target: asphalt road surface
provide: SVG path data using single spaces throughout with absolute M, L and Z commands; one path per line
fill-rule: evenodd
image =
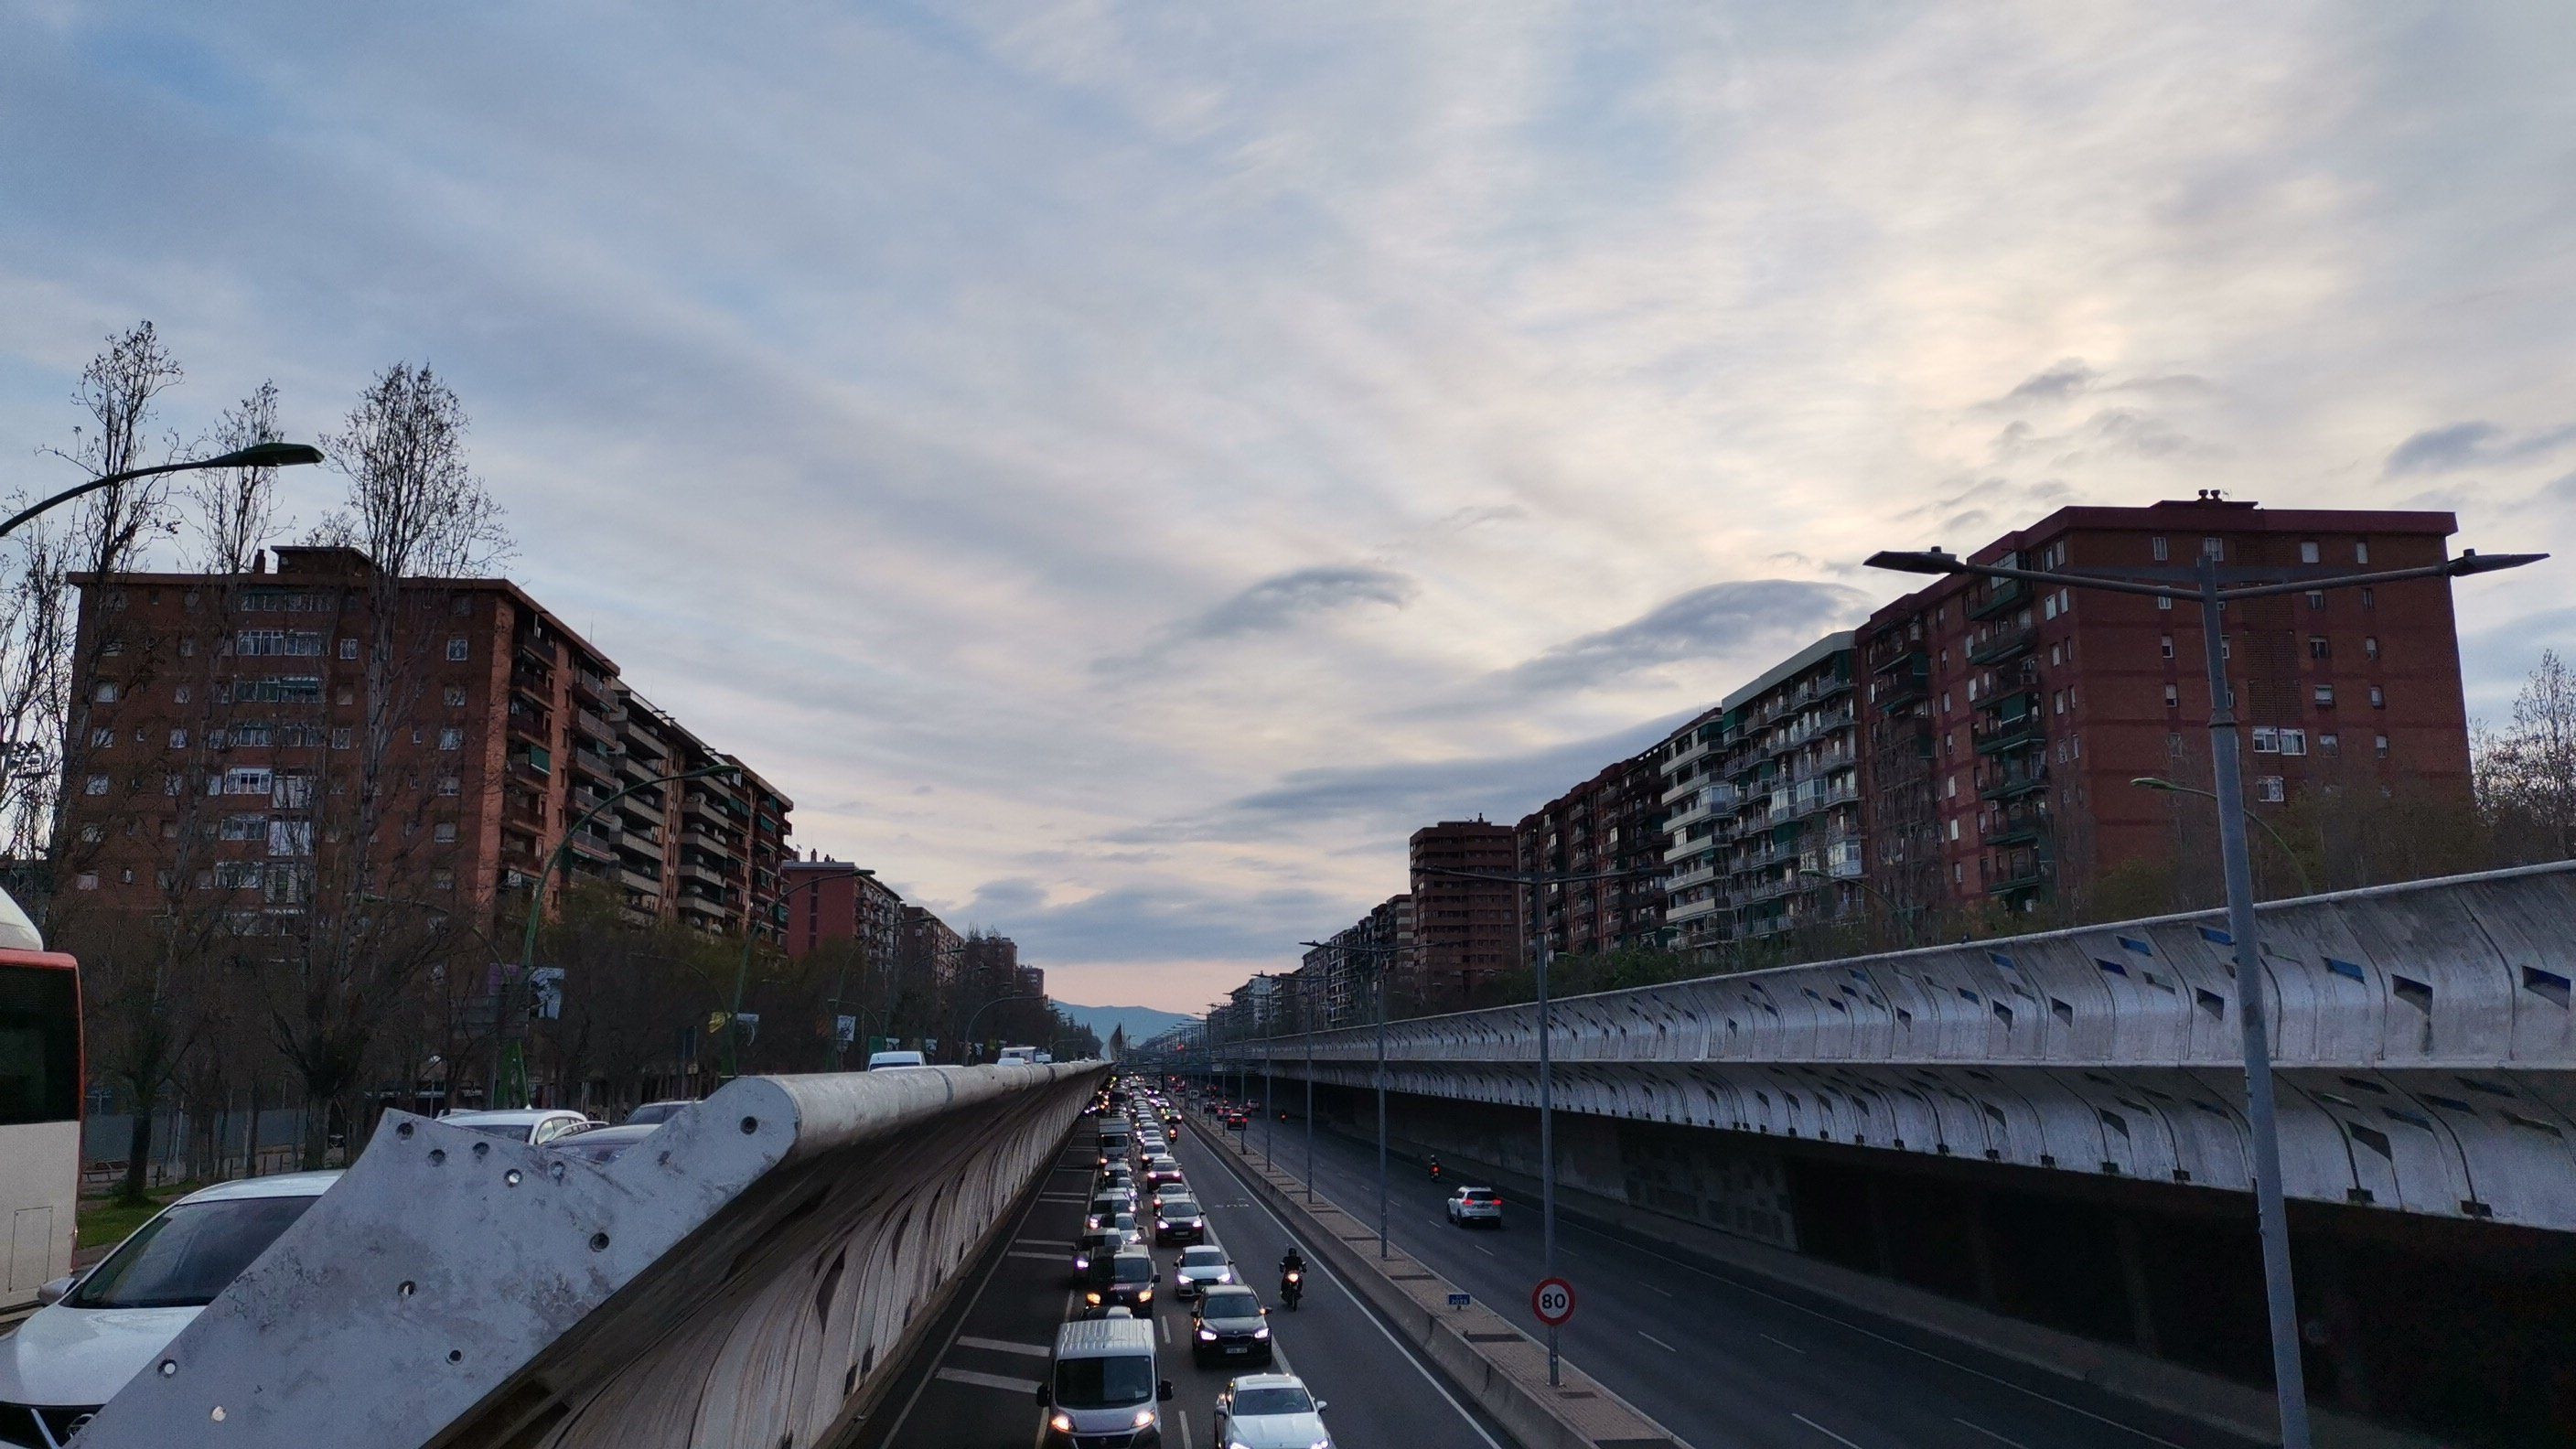
M 1698 1449 L 2246 1449 L 2248 1441 L 1820 1298 L 1792 1297 L 1559 1219 L 1558 1270 L 1577 1290 L 1576 1316 L 1560 1333 L 1561 1354 Z M 1508 1193 L 1501 1230 L 1452 1227 L 1442 1205 L 1464 1178 L 1433 1184 L 1422 1168 L 1398 1158 L 1389 1171 L 1389 1235 L 1396 1246 L 1538 1335 L 1527 1301 L 1543 1271 L 1538 1203 Z M 1315 1138 L 1315 1189 L 1365 1222 L 1374 1223 L 1378 1181 L 1374 1146 L 1318 1131 Z M 1274 1123 L 1273 1163 L 1302 1177 L 1307 1153 L 1301 1124 Z M 1182 1160 L 1194 1168 L 1211 1150 L 1194 1142 Z M 1247 1137 L 1258 1158 L 1264 1127 L 1256 1118 Z M 1193 1130 L 1216 1130 L 1213 1119 L 1193 1114 Z
M 1042 1426 L 1033 1391 L 1046 1372 L 1056 1329 L 1076 1307 L 1070 1257 L 1093 1179 L 1093 1135 L 1087 1118 L 1024 1216 L 985 1259 L 971 1267 L 964 1296 L 931 1330 L 938 1348 L 917 1360 L 843 1449 L 1030 1449 Z M 1325 1272 L 1312 1271 L 1300 1310 L 1288 1312 L 1272 1300 L 1287 1233 L 1206 1148 L 1177 1142 L 1189 1181 L 1207 1212 L 1213 1240 L 1227 1248 L 1247 1281 L 1269 1305 L 1278 1370 L 1297 1373 L 1327 1406 L 1323 1418 L 1341 1449 L 1509 1449 L 1508 1441 L 1480 1420 L 1439 1377 Z M 1165 1449 L 1212 1449 L 1213 1403 L 1232 1373 L 1269 1371 L 1259 1368 L 1196 1368 L 1190 1360 L 1188 1306 L 1157 1301 L 1158 1366 L 1176 1393 L 1162 1408 Z M 1168 1294 L 1178 1249 L 1153 1249 Z

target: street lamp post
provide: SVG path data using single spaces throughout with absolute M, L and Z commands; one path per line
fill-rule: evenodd
M 537 938 L 543 915 L 543 894 L 548 876 L 560 865 L 567 868 L 573 836 L 608 807 L 627 796 L 658 786 L 718 775 L 740 776 L 740 767 L 728 764 L 709 766 L 650 779 L 620 789 L 599 801 L 568 825 L 561 840 L 544 856 L 531 887 L 519 968 L 515 981 L 505 982 L 503 1007 L 505 1018 L 519 988 L 526 983 L 533 969 Z M 515 1097 L 525 1097 L 524 1070 L 513 1070 Z M 523 1099 L 510 1105 L 525 1106 Z
M 969 1016 L 961 1045 L 970 1048 L 975 1041 L 974 1029 L 984 1012 L 994 1007 L 1011 1001 L 1044 1000 L 1045 996 L 1039 993 L 1018 993 L 996 997 L 981 1004 Z
M 60 505 L 99 490 L 136 479 L 176 472 L 230 468 L 268 468 L 317 464 L 325 460 L 321 451 L 309 445 L 268 441 L 213 457 L 123 471 L 94 478 L 32 504 L 0 523 L 0 538 L 9 534 L 36 517 Z
M 2262 828 L 2300 879 L 2304 894 L 2316 894 L 2316 887 L 2305 866 L 2276 827 L 2261 815 L 2248 811 L 2246 817 Z M 2131 786 L 2147 790 L 2197 796 L 2215 802 L 2218 798 L 2215 792 L 2184 785 L 2162 777 L 2142 776 L 2130 779 Z
M 1918 574 L 1963 574 L 2196 603 L 2200 609 L 2206 674 L 2211 699 L 2210 732 L 2221 848 L 2227 886 L 2228 938 L 2235 956 L 2240 1033 L 2279 1426 L 2284 1449 L 2310 1449 L 2311 1442 L 2281 1169 L 2262 970 L 2258 946 L 2234 693 L 2227 681 L 2222 608 L 2237 600 L 2499 571 L 2539 561 L 2545 554 L 2481 556 L 2471 550 L 2441 564 L 2354 575 L 2304 567 L 2224 567 L 2206 551 L 2191 568 L 2137 567 L 2110 572 L 2046 570 L 1979 564 L 1937 550 L 1919 553 L 1881 552 L 1866 560 L 1873 567 Z
M 727 1022 L 727 1077 L 739 1076 L 740 1010 L 757 939 L 753 927 L 753 916 L 747 897 L 744 926 L 744 943 Z M 833 1070 L 837 1071 L 842 1060 L 837 1017 L 846 969 L 845 961 L 837 974 L 831 1003 L 834 1015 L 830 1032 Z M 818 874 L 780 891 L 771 904 L 782 908 L 796 894 L 842 877 Z M 872 870 L 855 870 L 853 878 L 874 875 Z
M 1493 872 L 1426 866 L 1417 868 L 1419 873 L 1508 883 L 1529 889 L 1539 934 L 1535 965 L 1535 1000 L 1538 1048 L 1538 1107 L 1540 1118 L 1543 1279 L 1556 1277 L 1555 1180 L 1552 1123 L 1552 1022 L 1549 997 L 1550 937 L 1545 924 L 1542 890 L 1545 886 L 1578 884 L 1658 873 L 1660 866 L 1577 874 Z M 1549 1382 L 1553 1388 L 1561 1383 L 1557 1325 L 1549 1323 L 1547 1335 Z
M 1400 954 L 1404 947 L 1335 945 L 1319 942 L 1300 942 L 1307 947 L 1324 947 L 1349 955 L 1357 952 L 1381 957 L 1376 968 L 1376 1002 L 1374 1086 L 1376 1101 L 1378 1164 L 1377 1193 L 1379 1256 L 1384 1259 L 1390 1256 L 1389 1157 L 1386 1070 L 1386 1031 L 1388 1011 L 1387 968 L 1384 957 Z M 1308 1179 L 1310 1201 L 1312 1192 L 1311 1136 Z M 1311 1038 L 1309 1044 L 1309 1079 L 1311 1084 Z

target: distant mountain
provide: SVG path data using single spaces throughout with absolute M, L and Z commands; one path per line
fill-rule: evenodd
M 1093 1032 L 1106 1045 L 1115 1028 L 1124 1027 L 1129 1044 L 1138 1044 L 1184 1023 L 1195 1021 L 1195 1017 L 1136 1006 L 1093 1007 L 1058 1001 L 1053 1004 L 1071 1019 Z

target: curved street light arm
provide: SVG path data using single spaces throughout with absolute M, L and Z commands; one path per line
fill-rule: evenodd
M 32 519 L 56 507 L 96 491 L 128 481 L 175 472 L 233 467 L 272 467 L 314 464 L 324 461 L 324 455 L 316 448 L 304 444 L 266 443 L 210 458 L 184 461 L 100 476 L 41 500 L 0 523 L 0 538 L 7 535 Z

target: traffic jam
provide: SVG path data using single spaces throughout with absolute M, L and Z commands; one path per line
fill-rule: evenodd
M 1161 1407 L 1175 1395 L 1157 1360 L 1166 1338 L 1156 1333 L 1157 1314 L 1187 1315 L 1186 1331 L 1172 1323 L 1172 1346 L 1185 1345 L 1195 1367 L 1228 1372 L 1211 1410 L 1215 1444 L 1231 1449 L 1329 1449 L 1334 1441 L 1321 1416 L 1325 1406 L 1286 1365 L 1276 1341 L 1274 1310 L 1294 1312 L 1305 1292 L 1306 1265 L 1293 1244 L 1277 1263 L 1240 1264 L 1214 1239 L 1207 1214 L 1171 1149 L 1184 1121 L 1182 1102 L 1156 1086 L 1113 1079 L 1084 1110 L 1095 1122 L 1097 1174 L 1072 1259 L 1075 1318 L 1059 1327 L 1047 1377 L 1036 1388 L 1043 1418 L 1040 1441 L 1050 1449 L 1132 1449 L 1164 1443 Z M 1210 1097 L 1197 1104 L 1227 1130 L 1243 1131 L 1246 1114 Z

